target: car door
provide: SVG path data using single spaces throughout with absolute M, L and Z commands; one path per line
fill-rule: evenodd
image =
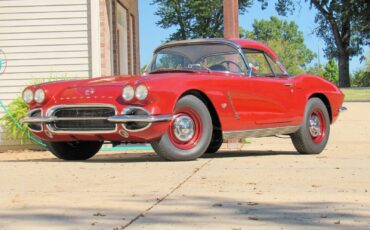
M 267 128 L 283 126 L 289 126 L 294 120 L 294 114 L 295 94 L 294 83 L 293 79 L 284 73 L 274 73 L 278 70 L 272 71 L 278 66 L 273 66 L 274 62 L 271 58 L 261 51 L 252 50 L 246 52 L 246 57 L 249 67 L 249 76 L 240 75 L 237 79 L 233 78 L 230 90 L 230 98 L 233 103 L 240 122 L 238 126 L 240 130 Z

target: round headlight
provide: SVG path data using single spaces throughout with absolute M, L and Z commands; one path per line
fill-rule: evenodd
M 126 86 L 124 87 L 122 92 L 122 96 L 124 100 L 128 101 L 132 100 L 135 95 L 135 91 L 133 87 L 128 85 L 129 86 Z
M 34 96 L 33 91 L 29 89 L 25 89 L 27 90 L 23 91 L 22 97 L 24 101 L 28 104 L 32 102 L 34 98 Z
M 35 91 L 34 100 L 38 103 L 43 103 L 45 99 L 45 93 L 43 89 L 38 89 Z
M 144 85 L 140 85 L 136 88 L 135 95 L 138 100 L 142 100 L 146 99 L 146 98 L 148 94 L 148 90 L 146 86 Z

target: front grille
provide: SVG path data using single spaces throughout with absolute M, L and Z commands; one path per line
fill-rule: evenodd
M 74 108 L 62 108 L 55 111 L 53 115 L 57 117 L 105 117 L 114 116 L 116 111 L 112 108 L 108 107 L 86 107 L 76 108 L 72 107 Z
M 86 118 L 86 119 L 75 121 L 56 121 L 51 124 L 53 129 L 57 131 L 70 131 L 77 132 L 100 131 L 114 131 L 116 128 L 116 124 L 107 121 L 107 118 L 115 115 L 115 109 L 110 107 L 71 107 L 67 108 L 59 108 L 51 115 L 60 118 Z M 89 120 L 89 118 L 94 118 L 94 120 Z M 101 120 L 95 118 L 102 118 Z

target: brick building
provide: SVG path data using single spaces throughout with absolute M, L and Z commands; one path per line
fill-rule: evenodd
M 0 4 L 0 49 L 5 53 L 7 65 L 5 72 L 0 75 L 0 100 L 6 105 L 21 94 L 22 89 L 33 81 L 53 77 L 58 77 L 76 79 L 118 74 L 134 74 L 139 72 L 139 62 L 138 23 L 138 0 L 65 0 L 61 1 L 49 0 L 2 0 Z M 9 140 L 0 128 L 0 148 L 8 149 L 18 145 L 18 141 Z M 5 113 L 0 107 L 0 117 Z

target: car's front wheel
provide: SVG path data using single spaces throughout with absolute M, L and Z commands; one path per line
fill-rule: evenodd
M 206 151 L 206 153 L 213 154 L 211 153 L 216 153 L 221 147 L 223 143 L 223 139 L 222 132 L 221 130 L 213 130 L 213 134 L 211 142 Z
M 306 106 L 303 124 L 297 132 L 291 135 L 292 141 L 297 151 L 302 154 L 317 154 L 321 153 L 324 149 L 328 141 L 330 130 L 330 120 L 328 111 L 324 103 L 318 98 L 311 98 L 308 102 Z
M 170 124 L 167 132 L 158 140 L 151 143 L 153 148 L 159 156 L 167 160 L 181 161 L 192 160 L 196 159 L 205 153 L 211 141 L 212 137 L 213 128 L 211 115 L 206 106 L 200 99 L 192 95 L 188 95 L 181 98 L 175 106 L 174 117 Z
M 47 142 L 46 144 L 50 152 L 58 158 L 61 159 L 70 161 L 77 160 L 86 160 L 92 157 L 101 149 L 103 142 L 95 141 L 81 141 L 79 142 Z

